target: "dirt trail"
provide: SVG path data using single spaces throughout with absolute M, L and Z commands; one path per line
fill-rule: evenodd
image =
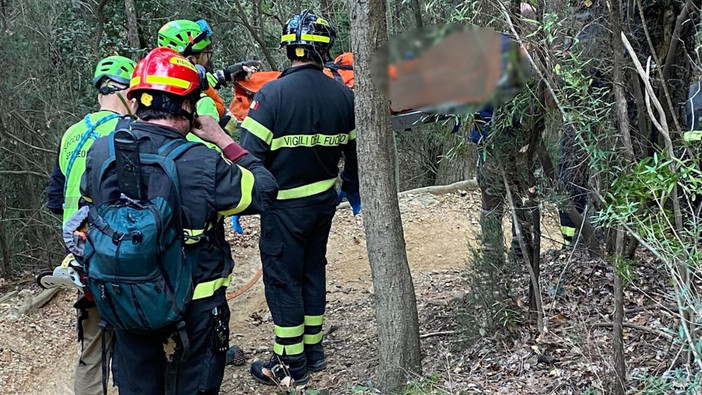
M 332 394 L 350 393 L 353 386 L 366 384 L 372 378 L 377 361 L 376 332 L 373 315 L 373 294 L 371 276 L 366 253 L 361 216 L 353 217 L 349 209 L 341 209 L 335 217 L 328 247 L 327 294 L 328 306 L 323 329 L 327 332 L 324 343 L 328 353 L 329 369 L 313 375 L 312 388 L 329 389 Z M 476 246 L 480 206 L 478 193 L 457 192 L 441 196 L 425 194 L 405 197 L 400 201 L 409 260 L 418 298 L 422 332 L 452 329 L 454 324 L 439 307 L 466 293 L 461 275 L 469 256 L 469 246 Z M 80 345 L 75 340 L 73 302 L 74 296 L 64 291 L 44 308 L 18 319 L 13 318 L 14 307 L 18 302 L 16 298 L 0 305 L 0 394 L 71 394 L 73 365 Z M 221 393 L 238 394 L 273 394 L 272 389 L 257 384 L 249 377 L 248 366 L 255 359 L 267 359 L 272 349 L 273 324 L 265 302 L 262 284 L 260 280 L 246 293 L 230 302 L 232 344 L 239 344 L 247 354 L 247 365 L 240 367 L 227 366 Z M 241 221 L 246 231 L 243 236 L 230 234 L 236 263 L 235 278 L 230 291 L 247 282 L 260 267 L 257 243 L 258 218 L 247 218 Z M 551 212 L 545 216 L 543 250 L 555 247 L 552 239 L 559 240 L 558 227 Z M 434 371 L 442 359 L 435 352 L 433 343 L 424 343 L 426 371 Z

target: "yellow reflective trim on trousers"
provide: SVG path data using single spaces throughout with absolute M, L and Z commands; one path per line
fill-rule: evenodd
M 336 177 L 331 179 L 325 180 L 309 184 L 294 188 L 283 190 L 278 190 L 277 200 L 283 200 L 299 198 L 311 196 L 320 193 L 324 192 L 333 187 L 336 181 Z
M 345 133 L 334 135 L 317 134 L 303 135 L 289 135 L 272 139 L 270 148 L 272 152 L 281 148 L 310 147 L 319 146 L 336 147 L 336 146 L 348 144 L 350 135 Z
M 688 142 L 695 141 L 701 141 L 702 139 L 702 131 L 696 131 L 698 130 L 685 132 L 684 131 L 683 136 L 684 141 Z
M 320 343 L 322 341 L 323 337 L 323 333 L 321 331 L 320 333 L 312 335 L 305 334 L 303 337 L 303 343 L 307 345 L 311 345 Z
M 244 121 L 242 122 L 241 127 L 244 128 L 265 142 L 266 144 L 270 145 L 273 138 L 273 133 L 266 127 L 250 117 L 246 117 Z
M 324 43 L 328 43 L 331 41 L 330 37 L 318 35 L 308 34 L 302 34 L 301 36 L 301 40 L 306 41 L 320 42 Z
M 576 229 L 572 227 L 562 226 L 561 227 L 561 233 L 565 236 L 573 237 L 575 235 L 575 231 Z
M 300 342 L 292 345 L 281 345 L 277 343 L 274 343 L 274 350 L 275 354 L 282 356 L 283 355 L 298 355 L 304 353 L 304 343 Z
M 251 203 L 252 199 L 252 193 L 254 185 L 255 180 L 253 174 L 248 170 L 242 167 L 237 165 L 240 170 L 242 174 L 240 182 L 241 186 L 241 197 L 237 206 L 229 210 L 218 213 L 225 216 L 229 216 L 237 214 L 242 212 L 248 208 Z
M 323 315 L 313 316 L 309 316 L 305 315 L 304 318 L 304 324 L 307 326 L 319 326 L 323 324 L 323 320 L 324 316 Z
M 349 132 L 349 140 L 355 140 L 357 137 L 357 133 L 356 129 L 353 129 L 353 130 Z
M 232 279 L 232 275 L 231 274 L 225 278 L 222 278 L 198 284 L 195 288 L 192 299 L 193 300 L 201 299 L 212 296 L 218 289 L 222 287 L 226 287 L 230 284 Z
M 300 325 L 293 327 L 285 327 L 274 325 L 275 335 L 281 338 L 293 338 L 298 337 L 303 335 L 304 331 L 304 325 Z

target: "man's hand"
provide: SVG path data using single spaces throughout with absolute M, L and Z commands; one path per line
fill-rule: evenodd
M 230 144 L 234 142 L 230 136 L 222 129 L 217 121 L 212 116 L 206 115 L 197 117 L 194 121 L 191 132 L 203 140 L 210 142 L 216 145 L 221 149 L 225 148 Z
M 359 214 L 361 210 L 361 200 L 359 192 L 353 193 L 348 193 L 339 189 L 337 199 L 337 205 L 339 205 L 345 197 L 348 200 L 352 208 L 353 216 Z

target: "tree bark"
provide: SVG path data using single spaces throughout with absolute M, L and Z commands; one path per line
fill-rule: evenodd
M 415 22 L 417 28 L 422 28 L 423 26 L 422 13 L 422 8 L 420 0 L 412 0 L 412 7 L 414 15 Z
M 101 0 L 98 4 L 97 8 L 96 13 L 98 20 L 98 25 L 96 37 L 95 48 L 95 53 L 98 58 L 100 54 L 101 40 L 104 33 L 104 15 L 103 11 L 106 4 L 108 0 Z
M 0 277 L 4 278 L 8 278 L 12 273 L 12 264 L 11 260 L 12 258 L 12 253 L 6 236 L 6 232 L 4 223 L 0 222 Z M 0 219 L 2 219 L 1 215 Z
M 624 395 L 626 391 L 626 370 L 623 341 L 623 323 L 624 317 L 622 276 L 618 267 L 618 263 L 622 261 L 625 251 L 625 231 L 619 228 L 616 232 L 615 256 L 613 268 L 613 275 L 614 279 L 613 283 L 614 303 L 613 326 L 613 349 L 616 380 L 613 386 L 614 393 L 618 395 Z
M 371 58 L 376 50 L 388 41 L 385 0 L 353 0 L 350 5 L 352 47 L 355 57 L 356 128 L 364 132 L 358 138 L 359 165 L 361 194 L 364 198 L 364 223 L 376 302 L 376 319 L 379 341 L 378 385 L 383 393 L 391 393 L 400 390 L 410 376 L 421 373 L 421 358 L 416 297 L 407 259 L 403 230 L 400 215 L 394 171 L 396 159 L 394 152 L 393 134 L 390 128 L 389 101 L 371 82 Z
M 624 49 L 621 39 L 621 15 L 620 2 L 615 0 L 611 6 L 610 17 L 610 22 L 613 35 L 614 58 L 613 77 L 613 87 L 617 108 L 617 112 L 622 142 L 626 155 L 626 162 L 633 160 L 635 156 L 631 140 L 629 119 L 627 107 L 626 95 L 624 90 L 626 84 L 624 76 L 623 61 L 623 53 Z
M 135 0 L 125 0 L 125 13 L 127 21 L 127 25 L 128 43 L 130 47 L 130 56 L 133 60 L 138 61 L 140 57 L 137 50 L 141 48 L 138 31 L 138 22 L 135 3 Z

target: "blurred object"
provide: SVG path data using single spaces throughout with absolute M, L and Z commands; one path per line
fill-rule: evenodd
M 377 87 L 389 93 L 392 109 L 413 109 L 432 114 L 471 113 L 487 103 L 499 104 L 512 98 L 524 83 L 528 70 L 522 58 L 519 46 L 506 36 L 489 29 L 470 28 L 460 25 L 441 25 L 406 32 L 391 40 L 388 44 L 377 51 L 373 60 L 373 78 Z

